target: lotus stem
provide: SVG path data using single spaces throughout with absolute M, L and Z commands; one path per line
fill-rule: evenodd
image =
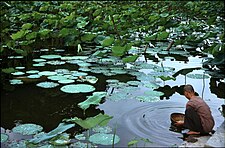
M 117 122 L 114 129 L 113 137 L 112 148 L 114 148 L 115 137 L 117 128 Z
M 205 73 L 203 73 L 203 84 L 202 97 L 203 100 L 203 97 L 205 85 L 205 79 L 204 81 L 205 77 Z

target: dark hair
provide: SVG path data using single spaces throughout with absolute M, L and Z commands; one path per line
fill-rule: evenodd
M 185 84 L 183 91 L 184 89 L 184 93 L 185 91 L 188 92 L 193 92 L 194 93 L 195 92 L 193 86 L 189 84 L 187 84 L 186 86 Z

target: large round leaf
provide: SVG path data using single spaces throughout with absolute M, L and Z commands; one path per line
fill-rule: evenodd
M 101 133 L 97 133 L 95 134 L 90 136 L 89 141 L 94 143 L 96 144 L 109 145 L 113 145 L 113 137 L 114 139 L 114 144 L 118 143 L 120 140 L 120 139 L 117 135 L 109 134 Z
M 91 92 L 95 90 L 95 89 L 92 85 L 84 84 L 70 84 L 72 85 L 68 85 L 61 87 L 61 88 L 60 90 L 67 93 L 82 93 Z
M 12 131 L 16 133 L 20 133 L 24 135 L 31 135 L 36 134 L 44 129 L 43 128 L 43 127 L 39 125 L 33 124 L 27 123 L 29 124 L 22 124 L 17 126 L 12 129 Z

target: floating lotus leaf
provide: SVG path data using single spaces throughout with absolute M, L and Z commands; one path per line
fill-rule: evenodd
M 103 126 L 105 127 L 99 126 L 95 126 L 97 127 L 92 128 L 92 131 L 100 133 L 108 133 L 112 132 L 112 128 L 109 126 Z
M 42 76 L 50 76 L 58 74 L 56 73 L 58 72 L 48 71 L 44 71 L 37 73 Z
M 172 72 L 176 69 L 172 67 L 157 67 L 153 69 L 156 71 L 161 72 Z
M 91 104 L 98 105 L 100 104 L 101 99 L 107 95 L 107 93 L 105 92 L 94 92 L 92 96 L 88 96 L 88 99 L 84 101 L 79 103 L 78 106 L 84 110 L 86 110 Z
M 1 133 L 1 143 L 2 143 L 8 140 L 9 136 L 7 134 Z
M 81 71 L 85 71 L 86 72 L 91 71 L 91 69 L 84 67 L 80 67 L 79 70 Z
M 87 84 L 70 84 L 72 85 L 68 85 L 61 87 L 61 88 L 60 90 L 67 93 L 85 93 L 94 91 L 96 89 L 92 86 Z
M 42 63 L 33 64 L 34 67 L 41 67 L 45 66 L 46 63 L 44 62 L 40 62 Z
M 59 74 L 70 74 L 70 71 L 67 69 L 56 69 L 55 72 L 57 72 Z
M 12 59 L 20 59 L 25 57 L 22 56 L 10 56 L 7 58 Z
M 74 64 L 83 63 L 83 61 L 81 60 L 68 60 L 70 61 L 65 61 L 70 64 Z
M 104 116 L 102 113 L 99 113 L 99 114 L 93 117 L 89 117 L 83 120 L 77 117 L 76 117 L 69 119 L 63 119 L 63 121 L 70 122 L 74 122 L 81 126 L 82 127 L 86 129 L 89 129 L 94 127 L 98 125 L 101 126 L 106 126 L 108 124 L 109 120 L 110 120 L 114 117 L 105 114 Z
M 98 78 L 94 76 L 86 76 L 85 79 L 86 81 L 92 84 L 95 84 L 98 80 Z
M 62 84 L 66 84 L 73 83 L 76 81 L 74 80 L 70 80 L 66 79 L 68 80 L 59 80 L 58 83 Z
M 28 74 L 34 74 L 40 72 L 37 70 L 30 70 L 25 72 Z
M 92 65 L 89 63 L 83 62 L 79 62 L 81 63 L 76 63 L 81 67 L 87 67 Z
M 48 76 L 47 78 L 54 81 L 65 80 L 68 78 L 66 77 L 62 75 L 63 76 L 54 75 L 52 76 Z
M 149 82 L 149 83 L 144 84 L 144 86 L 148 88 L 155 89 L 159 88 L 160 86 L 154 83 Z
M 78 140 L 85 140 L 87 138 L 83 135 L 85 134 L 79 134 L 75 135 L 75 138 Z
M 31 135 L 36 134 L 44 129 L 43 128 L 43 127 L 39 125 L 33 124 L 27 123 L 29 124 L 22 124 L 17 126 L 12 129 L 12 131 L 16 133 L 20 133 L 24 135 Z
M 116 70 L 111 70 L 112 73 L 121 74 L 126 74 L 127 72 L 128 71 L 124 70 L 114 69 Z
M 139 81 L 129 81 L 126 83 L 133 86 L 137 86 L 143 84 Z
M 157 97 L 162 96 L 165 94 L 163 92 L 152 90 L 144 92 L 146 95 L 151 96 L 159 96 Z
M 96 144 L 107 145 L 113 145 L 113 141 L 115 145 L 117 143 L 121 140 L 120 139 L 119 136 L 113 134 L 97 133 L 93 135 L 92 134 L 89 138 L 89 141 Z M 114 137 L 114 141 L 113 139 Z
M 49 143 L 54 144 L 52 145 L 59 146 L 66 145 L 70 143 L 70 135 L 66 133 L 61 133 L 63 134 L 58 135 L 50 140 Z
M 18 75 L 24 75 L 26 73 L 22 72 L 18 71 L 19 72 L 14 72 L 10 74 L 15 75 L 17 76 Z
M 44 55 L 40 56 L 40 58 L 47 59 L 54 59 L 61 58 L 61 56 L 59 55 Z
M 47 60 L 43 59 L 33 59 L 34 62 L 45 62 Z
M 160 97 L 156 96 L 139 96 L 135 98 L 138 100 L 144 102 L 155 102 L 160 101 Z
M 28 141 L 24 140 L 19 140 L 21 141 L 14 141 L 7 145 L 9 148 L 26 148 L 27 147 L 26 142 Z
M 104 75 L 107 76 L 113 76 L 117 74 L 115 73 L 107 72 L 103 72 Z
M 119 83 L 119 80 L 115 79 L 109 79 L 105 81 L 108 83 Z
M 72 74 L 70 75 L 75 76 L 85 76 L 89 74 L 82 72 L 72 72 L 71 70 Z
M 25 69 L 25 67 L 15 67 L 15 69 L 22 70 L 20 69 Z
M 44 88 L 53 88 L 58 86 L 59 84 L 58 83 L 50 82 L 44 81 L 46 82 L 41 82 L 37 84 L 36 85 L 36 86 Z
M 40 51 L 48 51 L 50 50 L 46 48 L 44 49 L 40 49 Z
M 210 77 L 208 75 L 200 74 L 187 74 L 187 77 L 194 79 L 204 79 L 202 78 L 207 79 Z
M 64 52 L 66 50 L 64 49 L 56 49 L 53 51 L 58 52 Z
M 77 142 L 76 142 L 70 145 L 70 147 L 77 148 L 87 148 L 96 147 L 90 144 L 92 143 L 84 143 L 79 141 Z
M 37 74 L 35 74 L 27 76 L 27 78 L 32 78 L 37 79 L 35 78 L 40 78 L 41 76 Z
M 55 129 L 47 133 L 41 134 L 40 136 L 34 137 L 35 138 L 29 140 L 29 142 L 36 144 L 45 140 L 51 139 L 52 138 L 58 135 L 71 128 L 75 126 L 75 124 L 61 123 L 55 128 Z
M 11 81 L 10 79 L 10 84 L 14 85 L 15 84 L 23 84 L 22 80 L 16 79 L 12 79 Z
M 47 64 L 54 65 L 62 65 L 66 63 L 67 62 L 61 61 L 56 60 L 54 61 L 50 61 L 46 62 Z

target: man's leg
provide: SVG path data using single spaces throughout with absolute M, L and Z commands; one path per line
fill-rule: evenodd
M 191 131 L 197 132 L 204 133 L 203 127 L 202 127 L 200 118 L 196 111 L 191 107 L 188 107 L 185 111 L 184 127 L 189 129 Z

